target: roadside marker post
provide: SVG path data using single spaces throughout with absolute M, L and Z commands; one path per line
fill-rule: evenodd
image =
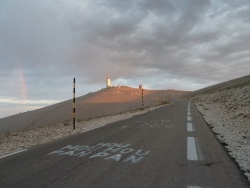
M 139 85 L 139 89 L 141 89 L 142 91 L 142 96 L 141 100 L 142 110 L 144 109 L 144 104 L 143 93 L 143 86 L 141 85 Z
M 142 89 L 142 109 L 144 109 L 144 99 L 143 96 L 144 98 L 143 93 L 143 87 Z
M 75 105 L 76 107 L 75 102 L 75 77 L 73 80 L 73 129 L 75 129 Z
M 171 94 L 168 94 L 166 95 L 167 103 L 169 103 L 170 105 L 171 101 Z

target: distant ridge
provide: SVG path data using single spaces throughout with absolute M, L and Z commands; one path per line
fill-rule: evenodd
M 196 96 L 194 95 L 209 93 L 226 89 L 229 89 L 237 87 L 243 87 L 250 84 L 250 75 L 247 75 L 245 76 L 231 80 L 227 81 L 217 84 L 201 89 L 195 91 L 187 95 L 189 97 Z
M 133 88 L 125 86 L 118 87 L 113 87 L 102 89 L 98 91 L 89 93 L 85 95 L 76 98 L 76 121 L 83 121 L 91 118 L 95 118 L 100 117 L 117 114 L 141 108 L 141 89 Z M 21 130 L 26 129 L 43 126 L 54 125 L 59 123 L 62 124 L 66 122 L 70 122 L 72 119 L 72 99 L 39 109 L 23 113 L 18 114 L 4 118 L 0 119 L 0 132 L 4 132 Z M 156 106 L 166 101 L 166 94 L 172 94 L 172 100 L 177 100 L 182 94 L 186 93 L 185 91 L 165 90 L 152 90 L 144 89 L 144 107 Z

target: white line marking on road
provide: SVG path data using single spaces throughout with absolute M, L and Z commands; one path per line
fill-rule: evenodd
M 195 138 L 193 137 L 187 137 L 187 160 L 198 160 L 197 149 L 196 150 Z
M 187 125 L 187 131 L 190 132 L 194 131 L 193 128 L 193 127 L 192 123 L 188 122 Z
M 187 115 L 191 116 L 191 112 L 189 111 L 188 110 Z
M 164 127 L 169 128 L 174 128 L 174 125 L 167 125 Z
M 23 150 L 19 150 L 14 152 L 0 157 L 0 159 L 3 158 L 16 154 L 27 150 L 28 149 L 21 149 Z
M 201 188 L 203 187 L 197 186 L 187 186 L 187 188 Z
M 122 129 L 132 127 L 130 126 L 123 126 Z
M 87 132 L 91 130 L 99 128 L 105 126 L 107 124 L 105 124 L 103 125 L 86 130 L 82 131 L 80 132 L 82 133 Z
M 187 116 L 187 121 L 192 121 L 192 117 L 191 116 Z

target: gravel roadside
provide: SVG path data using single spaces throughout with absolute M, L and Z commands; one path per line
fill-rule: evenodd
M 227 149 L 231 157 L 235 159 L 238 164 L 250 181 L 250 97 L 249 95 L 250 91 L 250 87 L 248 84 L 247 86 L 227 89 L 206 94 L 201 94 L 194 97 L 193 99 L 197 108 L 204 117 L 205 120 L 215 133 L 221 142 Z
M 62 124 L 57 124 L 52 126 L 42 127 L 35 128 L 22 131 L 7 133 L 0 133 L 0 157 L 8 154 L 14 152 L 32 147 L 41 144 L 61 138 L 67 136 L 96 128 L 107 125 L 107 124 L 126 119 L 130 118 L 134 116 L 148 112 L 164 106 L 165 105 L 160 106 L 147 108 L 143 110 L 138 110 L 119 114 L 115 115 L 98 118 L 94 118 L 87 121 L 76 122 L 76 129 L 73 131 L 71 122 L 65 122 Z

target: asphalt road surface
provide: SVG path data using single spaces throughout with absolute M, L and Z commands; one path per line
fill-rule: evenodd
M 151 112 L 137 116 L 96 129 L 35 147 L 0 159 L 0 187 L 22 187 L 26 188 L 33 187 L 112 187 L 176 187 L 195 188 L 199 187 L 220 188 L 233 188 L 250 187 L 249 183 L 232 159 L 228 155 L 224 148 L 218 141 L 192 103 L 184 102 L 178 102 L 171 105 L 163 107 Z

